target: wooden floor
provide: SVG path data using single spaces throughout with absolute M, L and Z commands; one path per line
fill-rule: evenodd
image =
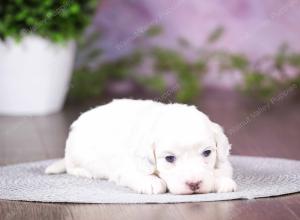
M 139 220 L 156 219 L 185 219 L 189 220 L 198 219 L 240 219 L 247 220 L 254 219 L 275 220 L 300 219 L 300 194 L 253 200 L 241 200 L 221 202 L 209 202 L 178 204 L 110 205 L 51 204 L 45 203 L 19 202 L 0 200 L 0 220 L 17 219 L 85 219 L 117 219 L 135 219 Z M 211 89 L 206 91 L 199 103 L 198 107 L 217 122 L 223 125 L 233 146 L 233 154 L 278 157 L 300 160 L 300 103 L 288 97 L 265 106 L 263 103 L 259 104 L 243 98 L 233 92 L 221 91 Z M 64 143 L 70 123 L 83 111 L 91 107 L 90 105 L 80 106 L 67 106 L 63 112 L 44 117 L 0 117 L 0 165 L 62 157 L 64 150 Z

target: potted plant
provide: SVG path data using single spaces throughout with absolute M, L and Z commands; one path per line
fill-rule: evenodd
M 75 53 L 75 40 L 82 32 L 89 22 L 93 11 L 97 2 L 94 0 L 46 0 L 40 1 L 12 0 L 5 0 L 0 2 L 0 114 L 19 115 L 39 115 L 57 112 L 62 108 L 68 88 L 72 72 Z

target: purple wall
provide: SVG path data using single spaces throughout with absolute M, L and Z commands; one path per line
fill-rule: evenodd
M 187 39 L 196 47 L 201 47 L 206 40 L 208 35 L 218 26 L 223 26 L 225 30 L 224 34 L 216 46 L 232 51 L 240 51 L 248 54 L 251 58 L 255 59 L 263 55 L 273 53 L 282 43 L 287 42 L 294 50 L 300 50 L 300 0 L 217 0 L 213 1 L 193 0 L 165 0 L 161 1 L 155 0 L 129 0 L 125 1 L 117 0 L 104 0 L 100 6 L 95 21 L 95 26 L 103 32 L 103 37 L 100 43 L 102 48 L 104 48 L 107 56 L 112 57 L 128 52 L 140 41 L 142 33 L 155 23 L 164 27 L 164 33 L 155 39 L 155 43 L 166 46 L 175 47 L 178 38 L 183 37 Z M 212 82 L 216 80 L 212 73 L 208 81 Z M 228 84 L 228 79 L 221 80 L 224 85 Z

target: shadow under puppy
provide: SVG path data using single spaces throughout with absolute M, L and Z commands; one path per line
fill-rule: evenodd
M 101 178 L 110 180 L 120 185 L 128 187 L 140 193 L 153 194 L 164 193 L 168 190 L 175 194 L 185 194 L 219 192 L 230 192 L 236 190 L 236 184 L 232 178 L 232 168 L 228 159 L 230 147 L 228 140 L 220 126 L 212 121 L 203 113 L 199 111 L 195 107 L 182 104 L 165 104 L 148 100 L 141 100 L 119 99 L 105 105 L 97 107 L 82 114 L 71 126 L 69 135 L 66 143 L 65 158 L 49 166 L 46 170 L 46 174 L 54 174 L 66 172 L 72 175 L 93 178 Z

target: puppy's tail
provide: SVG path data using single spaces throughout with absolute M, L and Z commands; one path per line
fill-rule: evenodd
M 65 160 L 63 159 L 60 160 L 55 162 L 47 167 L 45 171 L 46 174 L 57 174 L 66 172 Z

